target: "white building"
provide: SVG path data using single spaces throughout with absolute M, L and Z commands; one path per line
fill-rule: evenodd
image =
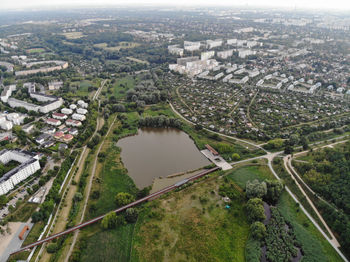
M 227 45 L 236 45 L 237 43 L 237 39 L 228 39 L 227 41 Z
M 206 43 L 207 48 L 210 49 L 221 46 L 223 44 L 223 40 L 221 39 L 217 39 L 215 40 L 207 40 Z
M 88 110 L 83 108 L 78 108 L 76 112 L 79 114 L 80 114 L 84 115 L 88 113 Z
M 183 56 L 184 52 L 184 49 L 179 47 L 178 45 L 170 45 L 172 46 L 168 46 L 168 50 L 170 54 L 178 55 L 179 56 Z
M 257 54 L 256 53 L 256 51 L 254 51 L 247 49 L 240 49 L 238 50 L 239 52 L 238 56 L 241 58 L 246 58 L 248 56 Z
M 70 109 L 75 110 L 77 107 L 77 105 L 73 104 L 72 103 L 69 107 Z
M 85 115 L 83 115 L 75 113 L 75 114 L 72 115 L 72 119 L 75 120 L 84 121 L 86 119 Z
M 215 53 L 215 51 L 208 51 L 206 52 L 202 52 L 201 54 L 201 58 L 202 62 L 203 60 L 207 60 L 213 57 L 214 57 Z
M 26 115 L 24 115 L 17 113 L 10 113 L 6 115 L 7 120 L 12 122 L 15 125 L 22 125 L 24 122 L 25 117 L 26 119 Z
M 16 85 L 12 85 L 8 86 L 4 87 L 4 88 L 1 94 L 1 101 L 5 103 L 7 103 L 7 102 L 9 98 L 12 94 L 12 92 L 16 90 Z
M 229 50 L 228 50 L 217 52 L 217 55 L 219 58 L 226 59 L 229 57 L 231 57 L 233 55 L 233 51 L 235 50 L 231 49 Z
M 48 89 L 51 90 L 58 90 L 63 87 L 63 82 L 61 81 L 51 81 L 53 82 L 49 82 L 48 85 Z
M 10 121 L 6 120 L 6 117 L 4 116 L 0 116 L 0 128 L 7 131 L 11 130 L 13 127 L 13 123 Z
M 66 120 L 65 124 L 68 126 L 72 126 L 77 127 L 81 126 L 82 124 L 80 121 L 76 120 L 75 120 L 70 119 Z
M 58 112 L 54 113 L 53 112 L 52 117 L 55 119 L 62 120 L 67 119 L 67 115 L 60 113 L 56 113 Z
M 222 82 L 223 81 L 224 82 L 228 82 L 228 80 L 229 80 L 234 76 L 231 74 L 227 75 L 223 78 Z
M 46 123 L 50 125 L 57 126 L 61 125 L 61 121 L 57 119 L 49 118 L 46 120 Z
M 88 108 L 88 103 L 87 103 L 82 100 L 78 100 L 77 103 L 80 107 L 84 108 Z
M 200 42 L 196 42 L 184 41 L 184 49 L 188 51 L 195 51 L 200 49 L 201 44 Z
M 72 109 L 64 108 L 62 110 L 61 108 L 61 113 L 68 115 L 72 114 L 73 112 L 73 110 Z
M 22 151 L 16 150 L 2 150 L 0 153 L 0 161 L 2 164 L 6 164 L 11 161 L 15 161 L 21 164 L 8 172 L 0 178 L 0 195 L 6 194 L 16 186 L 16 185 L 30 176 L 40 169 L 40 164 L 37 156 L 29 152 Z
M 9 106 L 13 108 L 23 107 L 24 108 L 29 111 L 32 111 L 39 112 L 41 106 L 30 103 L 20 100 L 13 98 L 9 98 L 8 101 Z

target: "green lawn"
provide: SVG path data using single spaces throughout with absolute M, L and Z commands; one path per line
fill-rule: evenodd
M 274 177 L 271 173 L 269 169 L 266 165 L 250 165 L 248 166 L 244 166 L 232 171 L 228 173 L 227 177 L 232 180 L 236 182 L 242 189 L 244 189 L 247 181 L 257 179 L 260 181 L 262 181 L 266 179 L 274 179 Z
M 37 54 L 42 53 L 46 51 L 44 48 L 29 48 L 31 49 L 27 49 L 26 52 L 30 54 Z
M 119 227 L 113 230 L 109 230 L 105 231 L 100 230 L 96 233 L 87 239 L 87 245 L 82 252 L 81 261 L 87 262 L 124 261 L 130 261 L 130 253 L 133 234 L 134 226 L 136 224 L 130 224 L 123 226 Z M 99 224 L 94 226 L 96 229 Z
M 134 235 L 132 255 L 131 261 L 238 261 L 245 261 L 245 245 L 247 241 L 249 233 L 249 227 L 245 213 L 242 199 L 236 199 L 230 203 L 232 209 L 228 210 L 224 209 L 224 204 L 219 196 L 211 191 L 217 191 L 221 180 L 216 178 L 204 180 L 202 184 L 201 182 L 178 192 L 174 192 L 163 198 L 154 201 L 147 205 L 137 223 Z
M 35 203 L 31 203 L 25 202 L 19 206 L 9 217 L 10 222 L 11 221 L 18 222 L 27 222 L 28 220 L 34 212 L 35 210 L 38 206 L 39 205 Z
M 294 228 L 297 239 L 302 245 L 304 256 L 302 261 L 313 261 L 317 262 L 326 261 L 342 261 L 341 259 L 333 248 L 321 234 L 296 204 L 286 191 L 284 191 L 277 206 L 283 216 Z M 227 177 L 237 183 L 241 188 L 245 188 L 246 181 L 256 179 L 261 180 L 274 178 L 267 166 L 259 166 L 255 165 L 253 166 L 243 166 L 229 173 Z
M 311 261 L 320 262 L 327 261 L 331 262 L 336 261 L 342 261 L 342 260 L 333 248 L 321 234 L 296 204 L 292 198 L 285 191 L 282 195 L 279 202 L 277 206 L 281 213 L 288 222 L 293 226 L 296 236 L 297 240 L 301 243 L 304 254 L 303 261 Z
M 136 80 L 131 76 L 127 76 L 122 78 L 117 79 L 115 83 L 112 88 L 112 93 L 109 93 L 108 97 L 111 97 L 109 96 L 114 95 L 117 100 L 118 100 L 122 99 L 126 97 L 126 93 L 129 89 L 133 89 L 135 85 Z
M 119 153 L 120 153 L 119 148 L 113 143 L 111 143 L 107 150 L 107 154 L 97 181 L 93 186 L 92 191 L 97 190 L 101 193 L 97 200 L 90 199 L 88 208 L 89 210 L 92 204 L 96 207 L 96 212 L 88 212 L 87 219 L 92 218 L 110 211 L 116 209 L 114 200 L 115 196 L 118 192 L 128 192 L 132 194 L 136 193 L 137 189 L 132 179 L 127 175 L 127 171 L 122 166 Z M 122 226 L 114 230 L 109 230 L 105 231 L 100 229 L 100 222 L 83 230 L 81 238 L 86 241 L 87 248 L 83 248 L 81 251 L 81 261 L 129 261 L 131 240 L 134 226 L 133 224 Z

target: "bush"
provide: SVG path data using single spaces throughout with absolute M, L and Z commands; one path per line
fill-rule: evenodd
M 264 221 L 266 218 L 264 209 L 263 205 L 263 201 L 259 198 L 251 198 L 247 203 L 246 207 L 247 215 L 248 219 L 251 223 L 257 221 Z
M 56 243 L 52 243 L 48 245 L 47 248 L 47 252 L 50 253 L 55 253 L 58 249 L 58 245 Z
M 258 221 L 256 221 L 251 225 L 250 230 L 252 237 L 256 240 L 260 240 L 260 241 L 264 239 L 266 235 L 266 228 L 264 224 Z

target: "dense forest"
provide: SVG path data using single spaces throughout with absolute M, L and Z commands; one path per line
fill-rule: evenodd
M 307 162 L 295 162 L 294 164 L 304 180 L 316 193 L 328 202 L 319 201 L 318 205 L 324 217 L 334 231 L 339 235 L 342 246 L 347 255 L 350 255 L 350 142 L 348 142 L 343 145 L 332 148 L 326 148 L 308 153 Z

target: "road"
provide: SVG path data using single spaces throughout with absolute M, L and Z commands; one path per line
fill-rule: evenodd
M 184 184 L 188 182 L 193 181 L 213 172 L 214 172 L 220 169 L 216 167 L 211 169 L 206 170 L 187 179 L 181 182 L 176 183 L 161 190 L 151 194 L 147 196 L 115 210 L 112 212 L 119 213 L 127 209 L 138 205 L 149 200 L 151 200 L 173 190 L 180 187 Z M 11 255 L 24 251 L 52 240 L 59 237 L 70 233 L 102 220 L 107 214 L 104 214 L 93 219 L 77 225 L 69 229 L 46 238 L 33 243 L 26 246 L 12 253 Z
M 314 211 L 323 225 L 327 230 L 331 237 L 330 241 L 332 241 L 335 246 L 340 247 L 340 245 L 339 243 L 326 223 L 316 207 L 315 207 L 313 203 L 306 193 L 303 188 L 295 178 L 294 175 L 295 173 L 291 170 L 295 170 L 291 168 L 290 169 L 291 163 L 291 157 L 292 156 L 288 155 L 283 158 L 284 164 L 286 170 L 292 178 L 297 186 L 304 196 L 308 202 L 311 207 Z

